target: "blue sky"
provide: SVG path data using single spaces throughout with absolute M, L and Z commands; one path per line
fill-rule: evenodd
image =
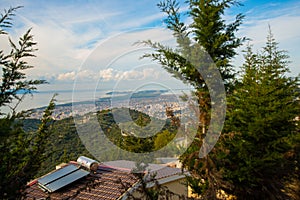
M 159 1 L 151 0 L 112 0 L 108 1 L 86 0 L 63 1 L 59 0 L 48 1 L 44 0 L 1 0 L 0 5 L 1 10 L 20 5 L 25 6 L 18 10 L 14 19 L 14 27 L 10 32 L 10 36 L 15 40 L 29 28 L 33 28 L 32 32 L 38 44 L 37 58 L 29 61 L 36 67 L 28 72 L 31 77 L 47 79 L 51 84 L 44 86 L 41 90 L 71 90 L 74 82 L 81 83 L 78 89 L 107 87 L 116 88 L 116 86 L 142 85 L 146 80 L 154 82 L 163 80 L 162 85 L 169 87 L 166 83 L 177 84 L 179 88 L 181 84 L 173 80 L 157 66 L 146 60 L 142 61 L 138 59 L 142 52 L 148 51 L 149 49 L 131 45 L 136 41 L 149 39 L 172 45 L 173 41 L 170 32 L 166 31 L 163 22 L 164 16 L 159 10 L 156 5 Z M 234 7 L 226 12 L 226 19 L 231 19 L 231 17 L 240 12 L 246 15 L 244 22 L 238 34 L 252 39 L 255 50 L 264 45 L 268 30 L 268 24 L 270 24 L 275 37 L 281 48 L 288 51 L 292 62 L 290 66 L 292 75 L 295 76 L 300 73 L 300 60 L 299 56 L 300 48 L 300 2 L 296 0 L 275 1 L 267 0 L 256 1 L 252 0 L 242 0 L 243 7 Z M 238 55 L 233 63 L 238 66 L 243 62 L 242 55 Z M 1 47 L 7 47 L 7 38 L 1 37 L 0 42 Z M 120 83 L 120 78 L 125 81 Z M 185 10 L 185 4 L 181 5 Z M 244 50 L 245 46 L 238 50 Z

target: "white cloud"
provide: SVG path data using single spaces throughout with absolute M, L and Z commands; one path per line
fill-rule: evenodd
M 160 28 L 151 28 L 147 29 L 134 30 L 127 32 L 122 32 L 118 34 L 112 36 L 98 43 L 97 47 L 96 47 L 86 59 L 80 68 L 85 69 L 91 69 L 95 70 L 96 66 L 101 70 L 107 68 L 111 68 L 116 69 L 122 71 L 127 71 L 141 65 L 153 63 L 150 59 L 139 59 L 146 53 L 152 52 L 150 48 L 142 45 L 133 45 L 138 41 L 146 40 L 150 39 L 156 41 L 169 45 L 174 45 L 174 40 L 170 32 Z
M 83 70 L 78 72 L 77 73 L 76 79 L 81 80 L 93 80 L 97 78 L 96 72 L 95 74 L 93 71 L 87 70 Z
M 118 34 L 117 33 L 147 26 L 161 24 L 164 17 L 153 1 L 136 1 L 132 0 L 122 1 L 99 1 L 85 2 L 43 1 L 34 0 L 26 1 L 16 0 L 12 1 L 1 1 L 1 8 L 19 5 L 25 6 L 16 13 L 14 22 L 15 26 L 11 31 L 12 38 L 17 38 L 25 32 L 28 28 L 32 27 L 35 40 L 38 44 L 37 58 L 30 59 L 30 64 L 37 66 L 32 70 L 28 71 L 35 77 L 43 77 L 47 74 L 53 75 L 58 74 L 56 80 L 75 80 L 74 76 L 83 79 L 87 77 L 94 80 L 101 77 L 105 80 L 114 80 L 118 78 L 133 79 L 140 77 L 146 78 L 148 73 L 153 77 L 159 77 L 156 71 L 144 71 L 131 69 L 146 63 L 137 59 L 147 49 L 131 45 L 136 41 L 149 39 L 169 44 L 173 43 L 170 32 L 154 29 L 147 29 Z M 240 35 L 252 38 L 254 43 L 259 46 L 264 44 L 267 33 L 268 22 L 271 26 L 274 34 L 281 47 L 289 51 L 294 66 L 291 70 L 299 73 L 300 62 L 298 57 L 300 38 L 300 30 L 299 3 L 281 3 L 281 6 L 255 3 L 244 1 L 245 7 L 250 3 L 252 7 L 247 7 L 246 17 Z M 7 40 L 2 37 L 0 41 L 0 47 L 8 47 Z M 103 71 L 101 76 L 100 71 L 110 68 L 114 71 Z M 188 7 L 182 7 L 181 11 L 186 11 Z M 141 48 L 138 55 L 137 48 Z
M 87 70 L 85 70 L 77 72 L 73 71 L 65 73 L 58 74 L 57 79 L 55 80 L 62 81 L 75 81 L 73 80 L 89 82 L 90 81 L 96 81 L 98 80 L 107 82 L 110 81 L 120 81 L 143 80 L 149 79 L 156 80 L 163 77 L 161 77 L 162 73 L 153 68 L 147 68 L 139 70 L 120 71 L 115 69 L 109 68 L 98 71 L 98 75 L 95 71 Z
M 144 69 L 143 72 L 143 76 L 145 79 L 150 78 L 158 79 L 162 77 L 159 77 L 163 74 L 161 73 L 156 68 L 156 70 L 152 68 L 147 68 L 149 69 Z
M 76 76 L 76 74 L 73 70 L 72 72 L 69 72 L 61 74 L 58 75 L 57 80 L 62 81 L 66 81 L 73 80 L 71 81 L 75 80 Z
M 56 80 L 74 80 L 74 73 L 79 70 L 82 71 L 86 70 L 97 71 L 97 69 L 91 68 L 79 68 L 86 59 L 91 60 L 93 59 L 91 55 L 94 51 L 94 47 L 98 45 L 102 46 L 101 53 L 97 53 L 95 61 L 91 63 L 91 66 L 99 66 L 99 63 L 103 64 L 102 69 L 109 67 L 108 64 L 115 58 L 129 51 L 137 49 L 131 45 L 138 40 L 151 39 L 157 41 L 168 40 L 171 35 L 164 34 L 160 31 L 153 29 L 136 30 L 129 33 L 120 32 L 142 27 L 145 25 L 162 18 L 162 14 L 155 7 L 156 3 L 152 2 L 148 10 L 136 9 L 138 7 L 142 8 L 150 3 L 133 1 L 127 2 L 100 2 L 86 3 L 81 5 L 77 4 L 71 4 L 60 2 L 55 2 L 25 1 L 21 4 L 25 6 L 16 13 L 14 27 L 11 31 L 11 37 L 16 41 L 27 29 L 31 27 L 37 46 L 36 58 L 29 59 L 30 63 L 36 67 L 32 70 L 27 70 L 32 77 L 44 77 L 44 75 L 50 73 L 54 75 L 59 74 Z M 20 4 L 20 1 L 16 0 L 4 2 L 2 7 L 8 7 Z M 132 57 L 123 62 L 124 66 L 131 66 L 138 58 Z M 111 39 L 110 35 L 116 35 L 117 32 L 120 37 L 115 37 L 117 41 L 109 44 L 102 44 Z M 122 75 L 127 78 L 135 78 L 140 76 L 132 72 L 128 72 Z M 8 46 L 7 41 L 1 38 L 0 45 L 6 47 Z M 123 72 L 124 69 L 117 69 Z
M 259 51 L 265 45 L 268 32 L 268 27 L 270 24 L 273 35 L 275 39 L 279 44 L 279 48 L 282 50 L 287 50 L 289 55 L 292 62 L 289 66 L 292 73 L 291 74 L 292 76 L 297 75 L 300 71 L 299 49 L 300 37 L 300 16 L 299 12 L 300 6 L 300 2 L 292 1 L 284 1 L 264 3 L 257 2 L 253 1 L 246 0 L 242 3 L 246 5 L 238 8 L 233 8 L 233 11 L 229 12 L 228 13 L 227 19 L 232 19 L 233 16 L 240 12 L 246 15 L 244 20 L 237 34 L 241 37 L 248 37 L 251 41 L 249 42 L 253 47 L 254 52 Z M 247 42 L 243 46 L 238 49 L 239 54 L 234 60 L 234 66 L 241 67 L 244 61 L 243 54 L 242 51 L 246 49 Z
M 299 38 L 300 24 L 300 16 L 281 16 L 274 18 L 268 19 L 254 20 L 248 21 L 242 30 L 241 35 L 245 35 L 250 38 L 251 38 L 253 42 L 258 43 L 266 42 L 265 41 L 266 37 L 268 33 L 268 25 L 270 25 L 273 33 L 276 39 L 276 40 L 280 41 L 284 43 L 289 40 L 294 40 Z
M 268 32 L 268 26 L 270 25 L 273 34 L 275 39 L 279 44 L 279 48 L 283 50 L 287 50 L 290 57 L 289 61 L 293 62 L 289 65 L 292 73 L 292 76 L 296 76 L 300 71 L 299 49 L 300 39 L 300 16 L 291 15 L 283 15 L 285 16 L 280 16 L 268 19 L 252 19 L 246 22 L 243 26 L 239 35 L 247 37 L 251 39 L 250 44 L 254 44 L 253 45 L 255 51 L 260 50 L 261 47 L 265 45 Z M 236 58 L 237 62 L 236 62 L 239 67 L 243 63 L 242 52 L 240 52 L 240 55 Z
M 104 81 L 117 81 L 124 80 L 128 81 L 133 80 L 144 80 L 149 79 L 156 80 L 163 77 L 160 77 L 161 73 L 160 73 L 154 69 L 152 68 L 148 68 L 141 70 L 120 71 L 111 68 L 106 69 L 102 70 L 99 73 L 99 78 Z
M 130 80 L 143 79 L 142 75 L 141 77 L 142 73 L 141 72 L 135 71 L 127 71 L 123 73 L 122 74 L 120 77 L 121 80 Z
M 96 80 L 98 77 L 95 72 L 88 70 L 84 70 L 77 72 L 73 71 L 65 73 L 58 74 L 58 75 L 56 80 L 61 81 L 75 81 L 73 80 L 81 81 L 85 81 L 87 82 Z
M 107 68 L 109 69 L 101 70 L 99 73 L 99 78 L 103 79 L 105 81 L 114 80 L 117 75 L 116 76 L 117 72 L 118 71 L 116 71 L 111 68 Z

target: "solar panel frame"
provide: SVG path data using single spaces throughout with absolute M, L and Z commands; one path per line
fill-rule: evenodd
M 88 171 L 81 169 L 74 165 L 69 165 L 65 167 L 58 170 L 39 179 L 38 178 L 38 183 L 41 188 L 48 191 L 49 192 L 53 192 L 75 181 L 88 175 L 89 173 Z
M 46 185 L 47 189 L 51 192 L 53 192 L 74 182 L 88 175 L 89 173 L 90 172 L 80 169 L 76 171 L 52 182 Z
M 69 165 L 67 166 L 62 168 L 54 172 L 43 177 L 39 179 L 38 180 L 39 183 L 45 185 L 60 178 L 61 177 L 73 172 L 79 169 L 75 166 L 73 165 Z

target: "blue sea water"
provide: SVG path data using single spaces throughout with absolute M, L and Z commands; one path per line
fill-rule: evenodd
M 35 92 L 32 94 L 28 94 L 18 106 L 16 110 L 17 111 L 26 110 L 43 107 L 48 105 L 53 95 L 57 94 L 57 96 L 55 97 L 57 105 L 75 102 L 90 101 L 98 100 L 100 98 L 106 97 L 111 95 L 112 91 L 113 90 L 79 90 L 75 91 L 71 90 L 50 90 L 48 91 L 39 91 Z M 183 91 L 186 91 L 186 89 L 174 89 L 174 90 L 163 93 L 166 94 L 179 93 Z M 132 93 L 128 90 L 124 91 L 114 91 L 114 95 L 123 95 L 124 92 L 127 93 Z M 7 106 L 6 108 L 2 109 L 2 112 L 6 113 L 10 110 Z
M 94 100 L 95 98 L 99 98 L 105 96 L 105 95 L 108 91 L 107 90 L 99 91 L 99 90 L 95 92 L 95 91 L 86 90 L 78 91 L 74 92 L 73 90 L 63 90 L 59 91 L 41 91 L 35 92 L 32 94 L 28 94 L 24 99 L 18 106 L 16 110 L 18 111 L 25 110 L 47 106 L 55 93 L 56 94 L 58 95 L 55 97 L 57 105 L 61 104 L 70 103 L 74 101 L 78 102 L 81 101 Z M 8 112 L 9 108 L 7 107 L 2 110 L 4 112 Z

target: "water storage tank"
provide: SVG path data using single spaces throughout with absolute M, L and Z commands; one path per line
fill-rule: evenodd
M 98 162 L 94 160 L 84 156 L 80 156 L 77 160 L 77 163 L 91 170 L 92 171 L 96 171 L 98 168 L 99 164 Z

